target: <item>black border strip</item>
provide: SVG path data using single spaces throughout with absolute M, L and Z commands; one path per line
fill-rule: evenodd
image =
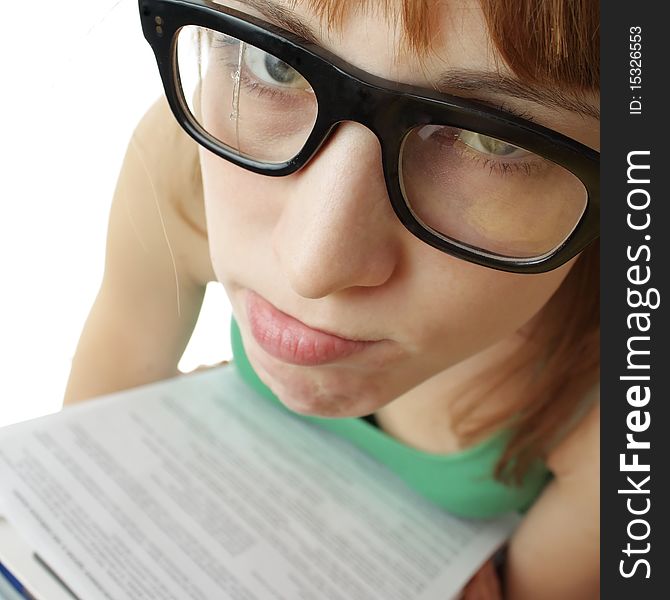
M 668 383 L 670 370 L 666 364 L 669 328 L 666 306 L 670 300 L 667 275 L 670 257 L 670 236 L 666 231 L 670 165 L 667 137 L 670 128 L 664 91 L 669 71 L 667 45 L 670 35 L 661 12 L 663 2 L 602 2 L 601 151 L 602 209 L 601 214 L 601 327 L 602 366 L 601 387 L 602 421 L 601 462 L 601 570 L 602 598 L 646 600 L 670 597 L 667 574 L 668 514 L 670 506 L 665 459 L 669 457 Z M 631 163 L 650 167 L 628 169 Z M 634 470 L 636 461 L 646 470 Z M 638 444 L 631 444 L 628 435 Z

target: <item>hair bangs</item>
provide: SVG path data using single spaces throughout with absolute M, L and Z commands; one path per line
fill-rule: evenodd
M 600 39 L 599 34 L 599 3 L 595 0 L 480 0 L 492 40 L 502 57 L 518 77 L 531 83 L 546 84 L 558 84 L 569 89 L 596 92 L 599 88 Z

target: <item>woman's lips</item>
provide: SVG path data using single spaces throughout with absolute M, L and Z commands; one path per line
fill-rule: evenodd
M 256 293 L 250 290 L 247 294 L 246 307 L 252 335 L 258 344 L 270 355 L 286 363 L 303 366 L 321 365 L 341 359 L 363 350 L 374 344 L 374 341 L 358 341 L 343 338 L 311 328 L 300 321 L 280 311 Z

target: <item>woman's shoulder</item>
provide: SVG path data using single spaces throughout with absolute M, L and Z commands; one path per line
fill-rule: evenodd
M 204 283 L 215 279 L 211 264 L 207 242 L 207 233 L 198 146 L 183 130 L 176 121 L 164 96 L 160 96 L 145 113 L 136 127 L 131 139 L 129 151 L 134 151 L 151 183 L 152 192 L 160 202 L 172 227 L 167 233 L 177 246 L 188 248 L 189 268 L 194 278 Z
M 595 474 L 599 470 L 600 452 L 600 387 L 597 383 L 584 397 L 579 417 L 548 453 L 546 462 L 551 471 L 558 477 L 565 476 L 580 471 L 588 470 Z

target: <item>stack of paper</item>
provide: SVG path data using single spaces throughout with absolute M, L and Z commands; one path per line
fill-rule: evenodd
M 272 405 L 248 388 L 231 365 L 91 400 L 53 415 L 0 430 L 0 507 L 13 527 L 72 592 L 80 600 L 411 600 L 444 600 L 456 596 L 481 563 L 506 539 L 516 522 L 515 516 L 488 522 L 456 519 L 417 495 L 386 468 L 344 440 Z M 23 582 L 39 598 L 39 589 Z

